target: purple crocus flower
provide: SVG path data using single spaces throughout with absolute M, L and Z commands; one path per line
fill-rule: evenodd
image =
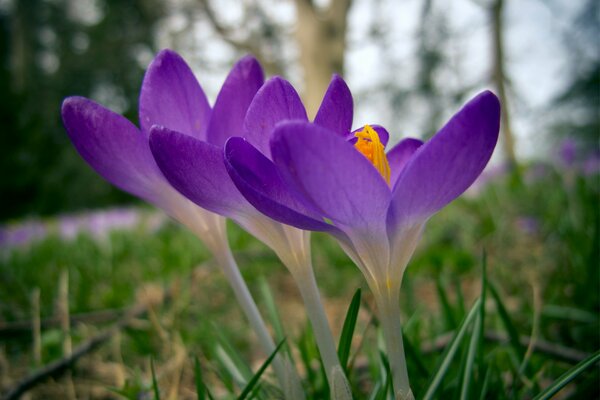
M 574 162 L 576 161 L 577 155 L 577 142 L 571 137 L 567 137 L 560 143 L 559 154 L 560 159 L 564 166 L 569 167 L 573 166 Z
M 334 236 L 364 274 L 377 302 L 393 375 L 393 380 L 397 398 L 403 399 L 412 398 L 404 357 L 399 316 L 399 291 L 406 266 L 418 243 L 425 224 L 430 217 L 465 191 L 481 173 L 491 156 L 496 144 L 499 130 L 500 104 L 495 95 L 487 91 L 478 95 L 463 107 L 431 140 L 424 144 L 416 139 L 405 139 L 385 154 L 382 134 L 367 126 L 355 132 L 356 142 L 350 141 L 346 129 L 351 121 L 351 97 L 344 95 L 345 101 L 330 105 L 338 112 L 338 118 L 329 117 L 326 121 L 317 119 L 314 123 L 291 121 L 280 124 L 275 128 L 269 144 L 257 146 L 242 138 L 230 138 L 226 145 L 225 154 L 227 167 L 236 186 L 255 207 L 272 218 L 302 229 L 326 231 Z
M 335 342 L 331 333 L 316 284 L 311 261 L 309 232 L 276 221 L 257 210 L 240 192 L 230 177 L 223 159 L 223 145 L 234 132 L 241 132 L 246 141 L 253 144 L 262 158 L 270 155 L 269 140 L 274 127 L 283 121 L 298 120 L 308 121 L 307 114 L 298 94 L 290 84 L 282 78 L 274 77 L 267 81 L 253 99 L 245 116 L 236 113 L 229 115 L 239 94 L 235 92 L 222 92 L 217 99 L 213 114 L 223 113 L 223 117 L 215 118 L 220 123 L 210 126 L 208 140 L 200 140 L 160 126 L 153 127 L 150 139 L 150 145 L 158 165 L 171 184 L 185 196 L 202 207 L 230 218 L 271 248 L 294 277 L 304 301 L 332 391 L 332 398 L 338 399 L 351 398 L 350 390 L 337 356 Z M 334 76 L 314 121 L 336 130 L 341 134 L 350 135 L 352 109 L 339 114 L 335 104 L 348 102 L 349 91 L 341 78 Z M 315 224 L 308 229 L 322 230 L 328 226 L 325 222 L 314 220 Z M 287 201 L 295 201 L 285 192 L 272 192 L 271 197 L 286 196 Z M 278 179 L 260 174 L 249 178 L 257 182 L 263 179 Z
M 140 129 L 123 117 L 86 98 L 80 97 L 68 97 L 62 104 L 62 116 L 64 125 L 73 144 L 82 157 L 105 179 L 121 189 L 150 202 L 187 227 L 199 237 L 213 254 L 226 275 L 266 354 L 272 353 L 275 348 L 273 341 L 232 256 L 227 239 L 225 218 L 212 212 L 228 205 L 218 201 L 205 209 L 199 207 L 172 187 L 159 169 L 150 150 L 149 139 L 153 126 L 158 125 L 179 132 L 187 138 L 221 145 L 230 134 L 241 134 L 235 122 L 244 116 L 251 100 L 264 82 L 264 75 L 258 62 L 251 56 L 243 57 L 231 70 L 220 92 L 215 107 L 211 108 L 203 91 L 186 62 L 173 51 L 165 50 L 158 54 L 149 67 L 143 81 L 139 103 Z M 287 398 L 303 398 L 302 391 L 297 375 L 289 363 L 277 356 L 272 363 Z M 217 178 L 201 188 L 209 197 L 220 184 Z M 202 154 L 207 157 L 217 157 L 220 161 L 223 157 L 219 154 Z M 225 104 L 219 99 L 230 97 L 232 102 Z

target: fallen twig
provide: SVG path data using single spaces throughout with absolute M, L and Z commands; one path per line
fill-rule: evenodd
M 17 399 L 27 391 L 39 383 L 51 377 L 55 378 L 61 375 L 66 371 L 81 357 L 93 351 L 109 339 L 115 334 L 131 324 L 135 319 L 145 313 L 152 305 L 162 301 L 170 296 L 168 293 L 164 298 L 156 299 L 148 299 L 129 309 L 125 313 L 113 326 L 92 337 L 75 348 L 71 354 L 58 360 L 52 362 L 40 368 L 24 378 L 20 381 L 12 388 L 7 391 L 2 398 L 4 400 L 13 400 Z

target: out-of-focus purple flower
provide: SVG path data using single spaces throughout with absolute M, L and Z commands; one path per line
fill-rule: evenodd
M 595 151 L 584 160 L 582 170 L 584 175 L 588 176 L 597 175 L 600 171 L 600 151 Z
M 561 161 L 565 166 L 570 167 L 574 164 L 577 154 L 577 142 L 573 138 L 569 137 L 562 140 L 560 145 L 559 152 L 559 156 Z
M 110 232 L 118 230 L 130 230 L 142 225 L 146 230 L 156 230 L 163 224 L 165 219 L 164 214 L 154 212 L 147 215 L 138 209 L 134 208 L 113 208 L 109 209 L 73 214 L 67 214 L 59 215 L 53 218 L 42 220 L 29 220 L 24 222 L 8 224 L 0 227 L 0 247 L 6 249 L 25 246 L 52 235 L 56 235 L 65 240 L 71 240 L 82 234 L 87 234 L 96 239 L 105 239 Z
M 225 156 L 230 175 L 241 192 L 256 208 L 272 218 L 302 229 L 325 231 L 336 237 L 343 248 L 361 270 L 376 298 L 387 343 L 397 396 L 407 399 L 411 397 L 399 330 L 399 290 L 406 266 L 420 238 L 426 221 L 434 214 L 465 191 L 480 174 L 492 155 L 499 133 L 500 103 L 492 92 L 483 92 L 468 103 L 426 144 L 414 139 L 404 139 L 385 155 L 383 142 L 387 139 L 369 126 L 354 132 L 359 141 L 348 140 L 347 130 L 339 130 L 335 124 L 326 125 L 299 121 L 280 123 L 275 128 L 269 144 L 264 140 L 259 146 L 249 138 L 230 138 L 226 145 Z M 344 114 L 345 110 L 343 102 L 336 107 Z
M 539 221 L 537 218 L 530 216 L 522 216 L 516 219 L 516 224 L 519 230 L 528 235 L 534 235 L 538 233 L 540 226 Z
M 542 162 L 536 162 L 528 168 L 525 174 L 524 180 L 528 183 L 533 183 L 538 182 L 548 177 L 552 170 L 549 165 Z
M 13 224 L 0 227 L 0 248 L 5 249 L 9 249 L 15 247 L 20 247 L 28 245 L 33 242 L 43 239 L 47 234 L 48 228 L 40 221 L 35 221 L 28 221 L 18 224 Z
M 132 208 L 116 208 L 112 209 L 63 216 L 58 219 L 58 232 L 61 237 L 65 239 L 72 239 L 82 233 L 87 233 L 95 238 L 100 239 L 105 238 L 112 230 L 129 229 L 133 228 L 141 223 L 141 217 L 139 211 Z

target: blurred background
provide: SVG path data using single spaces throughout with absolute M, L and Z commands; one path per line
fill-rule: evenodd
M 404 136 L 429 137 L 474 93 L 489 87 L 504 99 L 503 141 L 495 158 L 495 165 L 554 158 L 562 145 L 576 147 L 577 158 L 598 157 L 599 6 L 597 1 L 537 0 L 511 1 L 482 0 L 342 1 L 282 1 L 136 0 L 1 0 L 0 7 L 1 107 L 3 130 L 1 141 L 0 221 L 128 202 L 132 200 L 107 184 L 81 162 L 65 135 L 59 117 L 60 101 L 71 94 L 89 97 L 135 121 L 137 117 L 137 98 L 144 70 L 158 50 L 169 47 L 181 53 L 193 68 L 209 98 L 213 100 L 231 64 L 245 52 L 259 57 L 269 75 L 280 74 L 293 82 L 303 96 L 311 113 L 318 105 L 332 73 L 342 73 L 354 94 L 356 114 L 355 126 L 376 122 L 389 128 L 395 142 Z
M 390 130 L 392 145 L 405 136 L 428 138 L 475 93 L 489 88 L 501 98 L 503 113 L 500 142 L 488 169 L 464 197 L 432 219 L 403 284 L 403 311 L 409 320 L 408 337 L 425 346 L 440 335 L 454 329 L 480 289 L 481 253 L 487 251 L 490 278 L 496 281 L 519 334 L 546 343 L 546 351 L 527 356 L 526 380 L 513 378 L 519 369 L 500 354 L 499 370 L 516 370 L 512 378 L 498 378 L 497 387 L 512 386 L 511 398 L 524 398 L 599 347 L 600 274 L 600 201 L 600 2 L 593 0 L 243 0 L 0 0 L 0 311 L 0 388 L 7 388 L 30 370 L 65 355 L 64 329 L 51 319 L 67 310 L 75 315 L 110 309 L 113 317 L 136 300 L 136 292 L 147 283 L 178 286 L 179 300 L 159 309 L 166 318 L 130 329 L 117 343 L 83 366 L 73 392 L 94 398 L 108 396 L 107 386 L 134 390 L 140 372 L 148 373 L 148 355 L 165 360 L 182 349 L 211 359 L 220 357 L 202 344 L 212 342 L 214 324 L 222 327 L 250 360 L 257 359 L 240 313 L 230 300 L 224 278 L 215 273 L 205 249 L 188 233 L 137 200 L 106 183 L 81 160 L 66 136 L 59 113 L 62 100 L 71 94 L 89 97 L 137 123 L 138 94 L 146 67 L 161 48 L 173 48 L 187 60 L 212 103 L 233 62 L 250 52 L 260 60 L 268 75 L 280 75 L 290 80 L 301 94 L 310 114 L 314 115 L 333 72 L 342 74 L 354 95 L 355 127 L 376 122 Z M 287 274 L 265 247 L 231 225 L 232 244 L 251 288 L 264 294 L 266 276 L 273 296 L 290 326 L 305 326 L 299 299 Z M 332 241 L 318 233 L 314 251 L 318 277 L 337 333 L 354 289 L 365 286 L 360 275 Z M 71 332 L 74 344 L 90 337 L 108 319 L 83 318 L 87 323 Z M 565 397 L 592 398 L 598 394 L 597 371 Z M 42 319 L 41 340 L 31 349 L 31 329 L 17 324 L 30 319 L 32 313 Z M 66 390 L 61 382 L 43 387 L 33 398 L 59 397 Z M 192 378 L 183 373 L 178 394 L 184 399 Z M 177 283 L 179 278 L 189 275 L 192 280 Z M 488 326 L 496 334 L 500 322 Z M 368 327 L 369 317 L 358 321 Z M 269 295 L 258 302 L 268 305 Z

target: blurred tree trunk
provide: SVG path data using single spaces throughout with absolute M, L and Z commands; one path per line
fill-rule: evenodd
M 300 61 L 304 74 L 305 85 L 303 95 L 308 114 L 311 119 L 315 115 L 324 93 L 330 81 L 332 74 L 337 73 L 343 76 L 344 70 L 344 61 L 346 45 L 347 19 L 352 0 L 332 0 L 327 8 L 319 9 L 312 0 L 294 0 L 297 13 L 295 36 L 300 49 Z
M 302 95 L 309 117 L 314 117 L 333 73 L 343 75 L 346 46 L 347 19 L 352 0 L 331 0 L 326 7 L 317 6 L 313 0 L 292 0 L 296 11 L 294 38 L 300 51 L 299 61 L 302 69 L 304 85 Z M 284 29 L 268 17 L 262 8 L 261 1 L 248 1 L 242 9 L 242 21 L 237 26 L 225 24 L 216 9 L 217 2 L 209 0 L 198 0 L 208 21 L 216 32 L 223 40 L 239 50 L 252 53 L 260 60 L 269 75 L 275 74 L 282 75 L 285 71 L 285 62 L 281 49 L 280 37 L 285 35 Z M 255 26 L 248 30 L 247 26 Z
M 506 76 L 504 62 L 503 16 L 503 12 L 504 0 L 497 0 L 491 5 L 492 29 L 493 72 L 493 79 L 495 83 L 500 101 L 502 105 L 501 126 L 502 133 L 501 138 L 504 154 L 506 161 L 511 168 L 517 165 L 515 150 L 515 142 L 513 132 L 511 128 L 511 122 L 506 91 Z

